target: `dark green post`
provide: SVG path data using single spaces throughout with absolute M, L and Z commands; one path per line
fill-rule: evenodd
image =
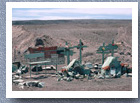
M 80 61 L 80 65 L 82 62 L 82 47 L 81 38 L 79 41 L 80 46 L 79 44 L 79 51 Z
M 107 49 L 104 42 L 103 45 L 98 48 L 97 53 L 102 54 L 102 65 L 104 62 L 104 55 L 110 53 L 109 51 L 108 53 L 108 47 Z
M 56 65 L 56 73 L 57 71 L 57 63 Z
M 109 54 L 110 52 L 113 57 L 115 52 L 114 50 L 118 48 L 118 46 L 114 44 L 114 40 L 112 40 L 112 44 L 108 44 L 106 47 L 104 42 L 102 47 L 101 45 L 98 49 L 97 52 L 97 53 L 101 53 L 102 55 L 102 65 L 104 62 L 104 54 Z
M 67 47 L 64 48 L 64 53 L 61 53 L 67 56 L 67 66 L 70 62 L 70 56 L 71 56 L 76 52 L 74 52 L 71 50 L 69 49 L 74 49 L 75 48 L 79 49 L 79 53 L 80 63 L 82 63 L 82 50 L 84 47 L 88 47 L 86 46 L 84 46 L 81 40 L 80 38 L 79 43 L 77 46 L 69 47 L 67 42 L 65 43 Z
M 31 77 L 31 64 L 30 66 L 30 79 Z
M 16 48 L 14 48 L 14 63 L 16 60 Z
M 80 64 L 82 63 L 82 50 L 84 47 L 88 47 L 86 46 L 84 46 L 80 38 L 79 43 L 79 45 L 74 47 L 80 48 L 79 49 L 79 52 Z
M 104 53 L 105 47 L 105 43 L 103 43 L 102 54 L 102 65 L 104 62 Z
M 68 47 L 68 42 L 66 40 L 65 45 L 67 45 Z
M 66 51 L 67 59 L 67 66 L 70 62 L 70 59 L 69 50 Z
M 67 66 L 70 62 L 70 51 L 69 47 L 66 47 L 65 50 L 65 51 L 67 58 Z M 68 44 L 67 40 L 65 44 L 67 45 L 65 46 L 68 46 Z
M 112 47 L 111 54 L 113 57 L 114 55 L 114 49 Z M 112 41 L 112 46 L 114 46 L 114 38 Z

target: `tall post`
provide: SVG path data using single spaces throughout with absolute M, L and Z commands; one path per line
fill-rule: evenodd
M 57 63 L 56 65 L 56 73 L 57 71 Z
M 16 60 L 16 46 L 14 49 L 14 63 Z
M 31 77 L 31 64 L 30 66 L 30 79 Z
M 73 55 L 75 53 L 69 49 L 74 49 L 75 48 L 79 49 L 79 57 L 80 61 L 79 59 L 80 63 L 82 63 L 82 49 L 88 46 L 84 46 L 80 38 L 79 43 L 77 46 L 69 47 L 67 42 L 65 42 L 66 46 L 64 49 L 64 53 L 61 53 L 67 56 L 67 64 L 71 63 L 70 62 L 70 55 Z
M 105 43 L 103 43 L 102 54 L 102 65 L 104 62 L 104 52 L 105 48 L 103 47 L 105 47 Z
M 67 55 L 67 66 L 70 62 L 70 59 L 69 50 L 65 51 L 68 53 L 66 53 Z
M 79 53 L 80 59 L 80 65 L 82 62 L 82 49 L 81 51 L 82 47 L 81 39 L 80 38 L 79 45 L 79 51 L 80 55 Z
M 65 45 L 67 45 L 68 47 L 68 42 L 66 40 Z
M 114 56 L 114 49 L 112 48 L 111 53 L 112 56 Z M 114 45 L 114 38 L 112 41 L 112 46 Z
M 67 57 L 67 66 L 70 62 L 70 52 L 69 54 L 70 51 L 68 46 L 68 42 L 66 40 L 65 44 L 66 46 L 65 50 Z

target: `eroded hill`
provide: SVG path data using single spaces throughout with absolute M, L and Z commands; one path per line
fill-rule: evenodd
M 83 50 L 83 61 L 89 61 L 93 63 L 101 63 L 101 55 L 96 53 L 96 49 L 97 50 L 99 46 L 101 46 L 104 41 L 106 44 L 111 43 L 111 42 L 113 38 L 116 42 L 120 42 L 124 43 L 118 48 L 118 52 L 114 55 L 119 57 L 122 62 L 129 63 L 131 66 L 132 58 L 132 21 L 130 20 L 59 20 L 56 21 L 54 20 L 50 21 L 13 21 L 12 32 L 12 37 L 13 57 L 13 61 L 14 59 L 14 50 L 16 47 L 16 55 L 17 61 L 23 61 L 23 54 L 26 53 L 28 48 L 31 47 L 36 47 L 37 40 L 42 40 L 44 46 L 65 46 L 65 41 L 67 41 L 72 46 L 76 45 L 79 43 L 79 39 L 82 39 L 83 43 L 89 47 Z M 78 53 L 71 57 L 71 59 L 76 58 L 78 58 L 80 52 L 76 49 L 73 50 Z

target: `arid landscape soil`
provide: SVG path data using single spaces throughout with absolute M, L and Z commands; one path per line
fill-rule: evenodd
M 26 63 L 24 58 L 24 54 L 27 52 L 29 47 L 37 47 L 35 46 L 37 39 L 41 39 L 43 42 L 45 47 L 46 46 L 63 46 L 64 48 L 66 40 L 68 42 L 70 46 L 73 46 L 78 45 L 79 41 L 80 38 L 84 44 L 88 46 L 87 48 L 84 48 L 82 52 L 83 62 L 90 62 L 94 65 L 95 64 L 100 64 L 103 62 L 101 61 L 102 57 L 101 54 L 97 54 L 96 51 L 103 43 L 104 42 L 107 46 L 107 44 L 112 42 L 113 38 L 115 42 L 120 42 L 123 44 L 122 45 L 118 47 L 117 52 L 114 56 L 118 56 L 120 61 L 123 63 L 128 63 L 131 68 L 132 64 L 132 21 L 130 20 L 54 20 L 46 21 L 35 20 L 31 21 L 13 21 L 12 30 L 12 60 L 15 61 L 19 61 L 24 64 Z M 58 82 L 56 77 L 51 74 L 52 73 L 55 73 L 55 71 L 49 71 L 50 73 L 47 72 L 48 73 L 46 78 L 38 79 L 38 81 L 46 82 L 45 83 L 45 87 L 43 88 L 38 88 L 36 87 L 20 89 L 15 85 L 13 84 L 13 91 L 24 90 L 30 91 L 34 90 L 41 91 L 39 90 L 54 91 L 84 91 L 82 90 L 91 91 L 131 91 L 132 89 L 132 77 L 125 77 L 124 74 L 121 78 L 103 79 L 95 79 L 87 80 L 86 78 L 81 80 L 82 79 L 75 79 L 71 82 L 61 81 Z M 75 47 L 74 52 L 76 52 L 71 58 L 71 60 L 75 58 L 79 58 L 79 51 Z M 31 80 L 35 80 L 37 79 L 33 79 L 25 78 L 30 75 L 29 74 L 28 72 L 27 74 L 23 74 L 23 79 L 28 81 Z M 58 71 L 60 70 L 62 66 L 66 65 L 66 63 L 63 65 L 59 65 L 58 67 Z M 109 56 L 111 54 L 107 54 L 106 53 L 105 58 Z M 16 54 L 15 55 L 14 50 L 16 50 Z M 38 75 L 41 76 L 42 74 Z

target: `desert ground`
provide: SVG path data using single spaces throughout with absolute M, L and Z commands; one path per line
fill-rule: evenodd
M 94 65 L 95 64 L 100 64 L 103 62 L 101 61 L 102 57 L 101 54 L 97 54 L 96 51 L 103 43 L 107 44 L 112 42 L 112 38 L 116 42 L 122 42 L 122 44 L 117 50 L 117 54 L 116 52 L 114 56 L 118 56 L 120 61 L 123 63 L 128 63 L 130 67 L 131 65 L 132 67 L 132 21 L 130 20 L 54 20 L 46 21 L 35 20 L 31 21 L 13 21 L 12 28 L 12 60 L 14 61 L 18 61 L 25 65 L 27 63 L 26 62 L 24 58 L 24 54 L 27 52 L 29 47 L 35 47 L 36 41 L 38 38 L 43 40 L 45 46 L 65 46 L 65 42 L 67 41 L 68 42 L 70 46 L 74 46 L 78 44 L 79 43 L 79 39 L 81 39 L 84 44 L 88 46 L 88 47 L 83 49 L 82 54 L 83 59 L 82 62 L 90 62 Z M 39 74 L 40 75 L 35 75 L 36 78 L 31 78 L 33 79 L 28 78 L 29 74 L 29 72 L 25 74 L 22 75 L 24 81 L 31 81 L 31 80 L 35 81 L 37 80 L 43 82 L 45 82 L 45 87 L 42 88 L 32 87 L 21 89 L 16 86 L 18 85 L 13 84 L 12 89 L 13 87 L 13 91 L 20 91 L 18 90 L 27 91 L 81 91 L 131 91 L 132 89 L 132 77 L 121 76 L 121 78 L 101 79 L 92 78 L 91 80 L 87 80 L 87 78 L 81 79 L 74 79 L 74 80 L 70 82 L 64 81 L 57 81 L 57 77 L 54 70 L 49 70 L 45 76 L 44 71 Z M 75 53 L 72 57 L 71 55 L 71 60 L 77 58 L 79 58 L 79 50 L 75 49 L 73 49 Z M 59 65 L 58 67 L 58 71 L 60 71 L 62 66 L 66 65 L 66 63 L 63 65 Z M 105 58 L 109 56 L 111 54 L 107 54 L 106 53 Z M 16 50 L 16 55 L 14 54 L 14 50 Z M 47 77 L 44 78 L 40 78 L 43 76 L 42 75 Z

